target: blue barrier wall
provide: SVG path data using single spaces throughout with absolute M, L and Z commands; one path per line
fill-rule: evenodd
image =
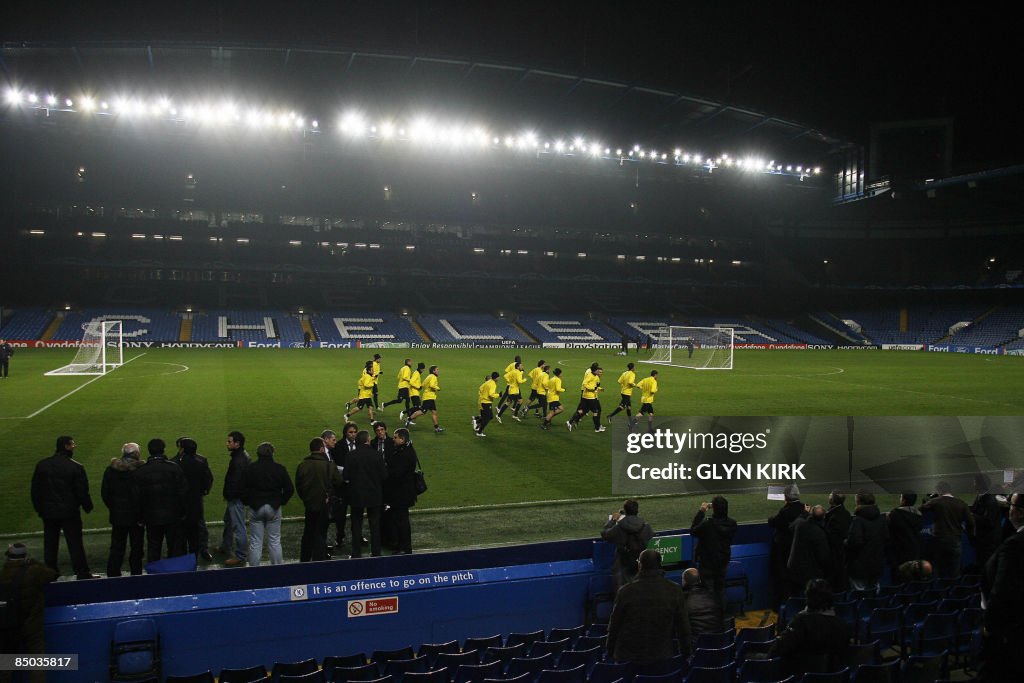
M 183 674 L 272 663 L 397 648 L 476 636 L 584 624 L 590 578 L 606 571 L 607 544 L 592 539 L 492 549 L 300 564 L 52 584 L 47 591 L 46 630 L 47 650 L 55 654 L 79 653 L 79 672 L 51 673 L 50 681 L 107 681 L 110 643 L 116 621 L 142 616 L 155 619 L 160 634 L 165 674 Z M 749 575 L 756 608 L 769 595 L 766 571 L 769 533 L 766 524 L 740 526 L 733 553 Z M 679 529 L 663 535 L 685 533 Z

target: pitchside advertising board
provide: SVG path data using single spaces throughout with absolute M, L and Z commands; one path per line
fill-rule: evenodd
M 848 492 L 863 490 L 894 494 L 908 489 L 923 494 L 934 491 L 939 481 L 948 481 L 956 492 L 974 492 L 976 475 L 983 472 L 998 492 L 1000 482 L 1009 481 L 1004 491 L 1024 491 L 1024 458 L 1019 445 L 1024 442 L 1024 416 L 973 417 L 909 416 L 804 417 L 796 416 L 750 417 L 657 417 L 650 432 L 640 426 L 631 432 L 619 425 L 612 429 L 612 491 L 620 495 L 644 495 L 684 493 L 713 495 L 727 492 L 760 491 L 790 483 L 798 484 L 802 493 L 824 494 L 836 489 Z

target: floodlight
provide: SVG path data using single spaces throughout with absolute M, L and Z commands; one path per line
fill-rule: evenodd
M 604 153 L 605 151 L 605 155 L 610 155 L 611 153 L 611 152 L 610 148 L 605 148 Z
M 65 102 L 66 107 L 72 107 L 74 103 L 72 99 L 71 98 L 67 98 L 66 97 Z
M 583 138 L 579 137 L 575 137 L 574 144 L 576 148 L 581 149 L 584 147 L 584 142 Z
M 688 163 L 689 162 L 691 157 L 690 156 L 689 154 L 684 154 L 683 157 L 683 161 L 684 163 Z
M 682 154 L 682 150 L 678 148 L 677 147 L 674 151 L 674 156 L 677 157 L 681 156 Z
M 617 156 L 621 156 L 623 152 L 624 151 L 620 148 L 617 148 L 616 150 L 616 154 Z
M 361 116 L 354 112 L 349 112 L 343 119 L 341 125 L 341 130 L 348 135 L 355 137 L 363 134 L 366 128 L 365 122 Z
M 664 152 L 661 156 L 662 160 L 666 160 L 667 158 L 667 154 L 665 153 Z
M 14 105 L 20 104 L 22 96 L 20 92 L 12 88 L 7 91 L 6 95 L 6 99 L 9 104 Z
M 803 171 L 803 167 L 801 166 L 797 166 L 796 168 L 796 172 L 798 173 L 802 173 Z
M 34 93 L 30 93 L 27 98 L 30 103 L 34 104 L 38 102 L 38 96 Z
M 380 127 L 380 134 L 381 138 L 385 139 L 389 139 L 393 137 L 395 133 L 395 127 L 393 123 L 389 122 L 383 122 Z
M 633 150 L 634 151 L 636 152 L 640 150 L 640 146 L 638 145 L 634 145 Z
M 555 149 L 557 152 L 561 152 L 564 150 L 565 146 L 563 141 L 559 140 L 558 139 L 555 143 Z
M 598 145 L 596 144 L 592 144 L 590 150 L 591 154 L 593 157 L 597 157 L 600 155 L 601 151 Z
M 545 142 L 544 145 L 544 149 L 546 150 L 550 149 L 550 142 Z
M 642 158 L 646 158 L 646 152 L 644 151 L 640 151 L 639 153 L 639 157 Z
M 50 106 L 54 106 L 57 104 L 57 100 L 56 96 L 51 94 L 52 95 L 48 95 L 46 99 L 46 103 Z
M 792 171 L 792 166 L 786 166 L 786 171 Z
M 815 167 L 814 170 L 814 174 L 816 174 L 816 175 L 821 173 L 821 168 L 819 167 Z
M 296 128 L 300 129 L 300 130 L 304 128 L 304 119 L 300 117 L 295 122 Z
M 318 129 L 319 127 L 319 125 L 318 120 L 313 120 L 311 124 L 311 127 L 314 129 Z

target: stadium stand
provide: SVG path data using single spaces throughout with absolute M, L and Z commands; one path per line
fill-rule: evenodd
M 409 318 L 382 311 L 342 311 L 319 313 L 311 317 L 311 322 L 317 338 L 322 342 L 335 343 L 357 341 L 362 343 L 385 342 L 424 342 L 417 333 Z
M 456 343 L 469 341 L 483 343 L 532 343 L 529 338 L 509 320 L 486 316 L 455 313 L 453 314 L 424 314 L 417 317 L 418 321 L 434 342 L 443 343 Z
M 210 310 L 193 314 L 192 341 L 212 342 L 217 341 L 235 341 L 261 343 L 272 343 L 279 342 L 284 346 L 303 343 L 304 331 L 300 321 L 296 316 L 279 311 L 259 310 Z
M 973 346 L 995 346 L 1017 342 L 1021 341 L 1021 332 L 1024 328 L 1024 307 L 1002 307 L 993 311 L 973 324 L 958 331 L 949 340 L 949 344 Z
M 34 340 L 39 339 L 50 323 L 53 318 L 53 313 L 44 309 L 36 308 L 19 308 L 14 310 L 12 315 L 5 320 L 3 326 L 0 330 L 0 337 L 7 339 L 24 340 Z
M 83 325 L 94 320 L 105 319 L 123 321 L 123 336 L 126 341 L 178 341 L 181 318 L 177 315 L 165 310 L 138 308 L 106 307 L 104 308 L 92 308 L 64 313 L 62 323 L 52 338 L 57 341 L 72 340 L 80 340 L 83 335 Z
M 515 321 L 541 343 L 588 342 L 618 342 L 622 336 L 602 322 L 595 320 L 584 314 L 560 314 L 552 316 L 520 315 Z

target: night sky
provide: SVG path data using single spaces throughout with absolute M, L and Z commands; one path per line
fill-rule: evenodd
M 965 171 L 1024 162 L 1024 151 L 1014 115 L 1020 68 L 1016 23 L 994 8 L 934 3 L 841 4 L 837 3 L 635 2 L 411 2 L 185 2 L 170 3 L 7 3 L 0 29 L 3 41 L 180 40 L 239 42 L 284 46 L 318 46 L 508 63 L 662 87 L 807 123 L 825 132 L 866 144 L 870 122 L 953 117 L 955 129 L 954 168 Z

